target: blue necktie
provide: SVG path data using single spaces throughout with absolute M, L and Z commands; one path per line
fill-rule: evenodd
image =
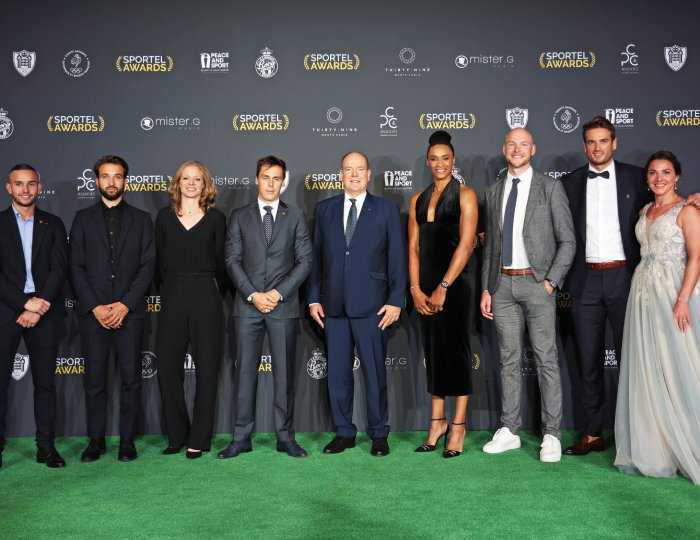
M 269 206 L 264 206 L 263 209 L 266 210 L 266 214 L 264 215 L 263 222 L 264 230 L 267 242 L 267 245 L 269 245 L 271 239 L 273 227 L 273 219 L 271 211 L 273 207 Z
M 345 232 L 346 246 L 349 247 L 353 236 L 357 221 L 357 213 L 356 200 L 352 198 L 348 200 L 351 202 L 351 206 L 347 220 Z
M 520 181 L 520 178 L 512 178 L 512 187 L 507 200 L 503 221 L 502 246 L 502 262 L 503 266 L 509 266 L 512 264 L 513 250 L 513 233 L 514 217 L 518 191 L 517 186 Z

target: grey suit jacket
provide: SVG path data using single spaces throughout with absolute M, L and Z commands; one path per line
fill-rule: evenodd
M 560 181 L 534 171 L 528 198 L 523 229 L 524 242 L 527 256 L 535 278 L 540 282 L 546 279 L 554 281 L 561 286 L 577 251 L 572 218 L 566 193 Z M 486 229 L 487 233 L 482 271 L 482 288 L 492 293 L 497 289 L 500 279 L 502 236 L 502 210 L 506 176 L 505 172 L 497 182 L 487 188 L 486 199 Z
M 300 314 L 298 290 L 310 272 L 312 259 L 312 250 L 310 236 L 303 213 L 299 208 L 280 202 L 273 228 L 270 245 L 267 244 L 257 201 L 253 204 L 233 210 L 229 220 L 225 248 L 225 264 L 237 293 L 234 300 L 233 315 L 240 317 L 260 317 L 264 316 L 246 299 L 254 292 L 259 291 L 263 292 L 275 288 L 284 299 L 269 316 L 276 319 L 298 318 Z

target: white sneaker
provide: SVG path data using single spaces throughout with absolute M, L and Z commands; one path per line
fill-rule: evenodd
M 519 436 L 514 434 L 506 427 L 502 427 L 495 433 L 491 441 L 484 445 L 483 450 L 485 453 L 496 454 L 504 452 L 508 450 L 516 449 L 521 447 L 521 441 Z
M 540 461 L 550 463 L 559 462 L 561 459 L 561 443 L 557 438 L 549 434 L 545 434 L 541 446 L 540 457 Z

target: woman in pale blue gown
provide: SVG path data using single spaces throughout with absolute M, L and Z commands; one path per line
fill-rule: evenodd
M 685 200 L 675 191 L 682 166 L 671 152 L 662 151 L 652 155 L 647 162 L 647 183 L 656 200 L 644 207 L 636 227 L 636 236 L 641 246 L 641 261 L 635 271 L 627 307 L 622 348 L 615 431 L 617 453 L 615 464 L 621 472 L 660 477 L 674 477 L 678 471 L 700 486 L 700 288 L 697 283 L 700 272 L 700 212 L 691 206 L 684 206 Z

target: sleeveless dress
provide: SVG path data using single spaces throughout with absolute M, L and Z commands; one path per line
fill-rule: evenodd
M 429 316 L 420 315 L 421 333 L 427 373 L 428 392 L 433 395 L 444 396 L 468 395 L 472 393 L 471 354 L 468 327 L 469 304 L 474 294 L 466 274 L 467 266 L 448 288 L 443 311 Z M 443 279 L 459 241 L 460 203 L 460 183 L 453 178 L 444 189 L 436 203 L 434 222 L 427 222 L 427 211 L 434 188 L 434 183 L 425 189 L 416 201 L 416 217 L 420 232 L 420 286 L 422 291 L 429 296 Z
M 679 330 L 673 315 L 673 310 L 683 277 L 687 256 L 682 229 L 675 223 L 682 206 L 682 202 L 654 220 L 647 220 L 646 213 L 651 204 L 645 207 L 635 229 L 641 248 L 641 261 L 634 273 L 626 313 L 621 359 L 615 428 L 617 452 L 615 464 L 623 473 L 640 473 L 648 476 L 673 477 L 679 471 L 700 486 L 700 286 L 696 286 L 689 298 L 689 309 L 692 326 L 684 333 Z

